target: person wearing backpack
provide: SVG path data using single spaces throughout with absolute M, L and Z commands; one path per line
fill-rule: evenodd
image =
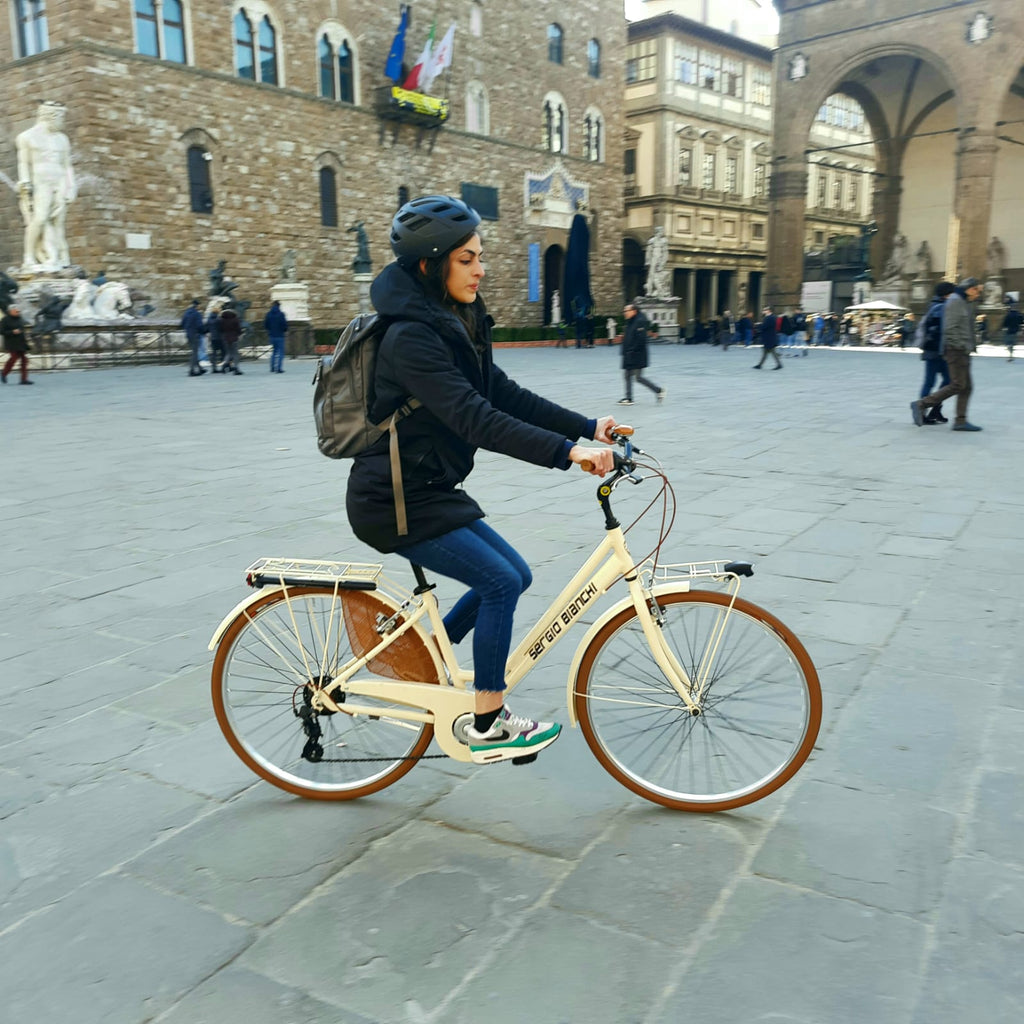
M 919 325 L 915 337 L 915 342 L 922 352 L 921 358 L 925 363 L 925 372 L 920 397 L 923 398 L 932 393 L 937 378 L 941 378 L 941 386 L 946 387 L 950 382 L 949 370 L 941 351 L 942 312 L 946 299 L 954 290 L 955 286 L 949 281 L 939 281 L 936 286 L 929 308 Z M 932 407 L 924 417 L 924 423 L 928 425 L 948 422 L 947 418 L 942 415 L 941 403 Z
M 615 417 L 586 418 L 520 387 L 494 364 L 491 346 L 492 319 L 478 293 L 484 274 L 478 214 L 457 198 L 436 195 L 418 198 L 403 205 L 392 221 L 390 241 L 397 260 L 383 269 L 371 286 L 371 304 L 390 323 L 377 350 L 368 401 L 367 418 L 378 424 L 414 400 L 419 405 L 396 426 L 408 532 L 399 534 L 389 452 L 390 436 L 383 435 L 353 459 L 345 504 L 354 535 L 380 552 L 394 552 L 418 565 L 466 584 L 469 588 L 443 620 L 450 640 L 457 644 L 473 631 L 475 719 L 467 731 L 472 759 L 481 764 L 541 750 L 556 740 L 562 726 L 515 716 L 504 704 L 504 675 L 518 598 L 532 580 L 530 567 L 508 542 L 483 522 L 484 512 L 461 486 L 472 470 L 475 452 L 481 447 L 542 467 L 562 469 L 589 461 L 592 474 L 602 476 L 613 470 L 613 449 L 582 446 L 575 439 L 583 437 L 610 444 Z
M 1024 322 L 1024 318 L 1014 302 L 1008 300 L 1007 309 L 1002 326 L 1004 342 L 1008 350 L 1008 361 L 1013 362 L 1013 352 L 1017 336 Z

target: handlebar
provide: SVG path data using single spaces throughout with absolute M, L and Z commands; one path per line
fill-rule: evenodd
M 634 434 L 634 427 L 625 425 L 619 425 L 611 433 L 612 441 L 625 449 L 625 456 L 620 456 L 617 452 L 613 452 L 614 468 L 616 472 L 633 470 L 632 459 L 633 448 L 630 440 Z M 579 465 L 582 471 L 591 473 L 596 465 L 590 460 L 582 460 Z

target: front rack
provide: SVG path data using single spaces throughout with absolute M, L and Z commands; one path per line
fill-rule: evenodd
M 383 565 L 364 563 L 270 557 L 259 559 L 246 569 L 246 581 L 249 586 L 256 588 L 269 585 L 308 586 L 327 586 L 348 589 L 375 590 L 383 570 Z

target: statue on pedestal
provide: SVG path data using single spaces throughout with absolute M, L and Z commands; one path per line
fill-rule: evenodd
M 280 271 L 280 279 L 283 281 L 295 281 L 297 278 L 296 253 L 294 249 L 288 249 L 283 256 Z
M 670 276 L 668 266 L 668 242 L 662 227 L 657 226 L 647 245 L 645 263 L 648 268 L 648 272 L 645 284 L 645 293 L 648 297 L 659 298 L 668 298 L 671 294 Z
M 933 274 L 932 255 L 928 241 L 924 239 L 916 253 L 917 263 L 917 275 L 919 279 L 927 279 Z
M 66 109 L 63 104 L 47 101 L 39 105 L 36 125 L 18 134 L 16 141 L 20 207 L 25 226 L 23 270 L 28 273 L 59 270 L 70 265 L 65 226 L 67 207 L 76 197 L 77 191 L 72 165 L 69 139 L 62 131 Z
M 372 274 L 372 264 L 370 256 L 368 240 L 364 227 L 364 222 L 360 221 L 352 225 L 347 229 L 349 233 L 355 232 L 356 236 L 357 253 L 352 265 L 353 274 Z
M 907 239 L 901 232 L 897 232 L 893 240 L 892 251 L 883 271 L 882 279 L 878 284 L 900 284 L 905 276 L 909 247 Z

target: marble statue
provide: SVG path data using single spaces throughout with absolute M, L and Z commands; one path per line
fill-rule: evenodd
M 76 197 L 76 184 L 72 166 L 69 140 L 62 130 L 66 109 L 63 104 L 47 101 L 39 105 L 36 125 L 18 134 L 16 141 L 20 206 L 25 226 L 23 270 L 28 273 L 59 270 L 70 265 L 65 226 L 67 207 Z
M 918 278 L 925 279 L 930 277 L 933 271 L 932 255 L 928 240 L 923 240 L 916 254 L 917 264 L 917 274 Z
M 661 226 L 657 226 L 647 245 L 645 263 L 649 267 L 645 285 L 645 294 L 650 297 L 657 298 L 668 298 L 671 294 L 670 276 L 668 266 L 668 241 Z
M 283 281 L 295 281 L 297 278 L 296 253 L 294 249 L 288 249 L 283 256 L 280 271 L 280 279 Z
M 907 238 L 901 232 L 897 232 L 893 240 L 893 245 L 891 253 L 883 271 L 882 282 L 901 282 L 905 274 L 909 249 Z
M 63 323 L 68 324 L 92 324 L 134 319 L 131 296 L 128 286 L 120 282 L 108 281 L 98 287 L 92 282 L 83 278 L 79 282 L 63 316 Z
M 93 300 L 98 287 L 92 282 L 83 278 L 78 281 L 70 304 L 63 318 L 68 322 L 89 322 L 94 317 Z
M 349 227 L 347 232 L 355 232 L 356 236 L 357 253 L 352 265 L 353 274 L 367 274 L 372 272 L 372 263 L 370 258 L 368 238 L 364 228 L 364 222 L 360 221 Z
M 560 292 L 557 289 L 553 291 L 551 299 L 551 322 L 556 325 L 561 322 L 562 318 L 561 303 Z
M 1001 277 L 1006 263 L 1006 248 L 998 237 L 993 236 L 986 249 L 986 279 L 995 279 Z
M 218 260 L 218 265 L 209 272 L 210 289 L 209 296 L 218 296 L 224 294 L 223 288 L 225 279 L 226 260 Z

